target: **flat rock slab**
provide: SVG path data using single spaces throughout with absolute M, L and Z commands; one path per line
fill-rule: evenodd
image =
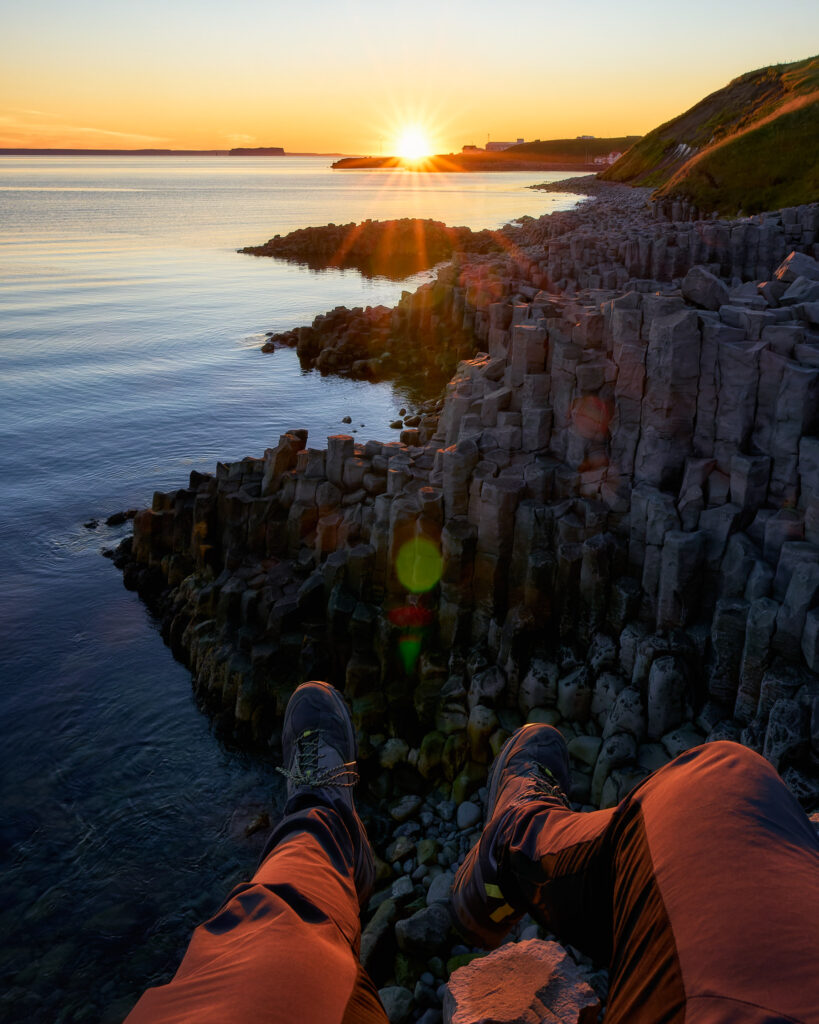
M 445 1024 L 595 1024 L 601 1007 L 598 997 L 583 978 L 574 962 L 558 943 L 533 939 L 517 943 L 511 943 L 454 971 L 447 985 L 443 1003 L 443 1017 Z

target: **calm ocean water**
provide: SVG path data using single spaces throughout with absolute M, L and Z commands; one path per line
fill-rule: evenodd
M 561 174 L 415 176 L 391 172 L 330 172 L 327 159 L 153 158 L 6 158 L 0 158 L 0 725 L 0 1021 L 120 1021 L 145 986 L 171 977 L 193 927 L 216 908 L 228 889 L 252 870 L 262 837 L 245 839 L 244 828 L 263 809 L 275 816 L 282 790 L 270 764 L 225 750 L 193 703 L 188 672 L 174 661 L 146 612 L 100 552 L 118 541 L 124 530 L 82 525 L 121 509 L 149 504 L 152 491 L 183 485 L 191 468 L 212 469 L 217 460 L 260 454 L 288 427 L 307 427 L 316 446 L 352 412 L 359 438 L 384 437 L 404 397 L 389 387 L 304 374 L 292 352 L 259 353 L 262 332 L 293 327 L 336 305 L 390 304 L 429 275 L 397 283 L 337 271 L 317 272 L 235 253 L 235 249 L 302 226 L 417 215 L 480 228 L 571 206 L 578 197 L 528 191 L 526 186 Z

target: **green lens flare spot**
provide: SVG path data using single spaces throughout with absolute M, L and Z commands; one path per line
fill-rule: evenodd
M 437 545 L 425 537 L 415 537 L 404 543 L 398 553 L 396 560 L 396 573 L 402 585 L 411 593 L 421 593 L 432 589 L 440 580 L 442 573 L 442 558 Z
M 420 654 L 422 645 L 421 639 L 417 637 L 407 637 L 399 640 L 398 647 L 399 656 L 406 674 L 411 674 L 414 670 Z

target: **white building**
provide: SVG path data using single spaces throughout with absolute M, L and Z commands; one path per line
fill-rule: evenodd
M 513 146 L 523 144 L 525 139 L 519 138 L 514 142 L 488 141 L 486 145 L 486 151 L 491 152 L 499 152 L 507 149 Z

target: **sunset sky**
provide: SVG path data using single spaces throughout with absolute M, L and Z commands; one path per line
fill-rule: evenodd
M 812 0 L 689 0 L 684 4 L 630 0 L 585 0 L 581 3 L 513 0 L 421 0 L 399 4 L 384 0 L 231 0 L 24 0 L 3 0 L 0 43 L 0 147 L 223 148 L 277 144 L 289 151 L 391 153 L 407 126 L 417 126 L 435 151 L 453 151 L 468 142 L 484 146 L 488 134 L 495 140 L 643 134 L 749 69 L 808 57 L 819 51 L 819 4 Z

